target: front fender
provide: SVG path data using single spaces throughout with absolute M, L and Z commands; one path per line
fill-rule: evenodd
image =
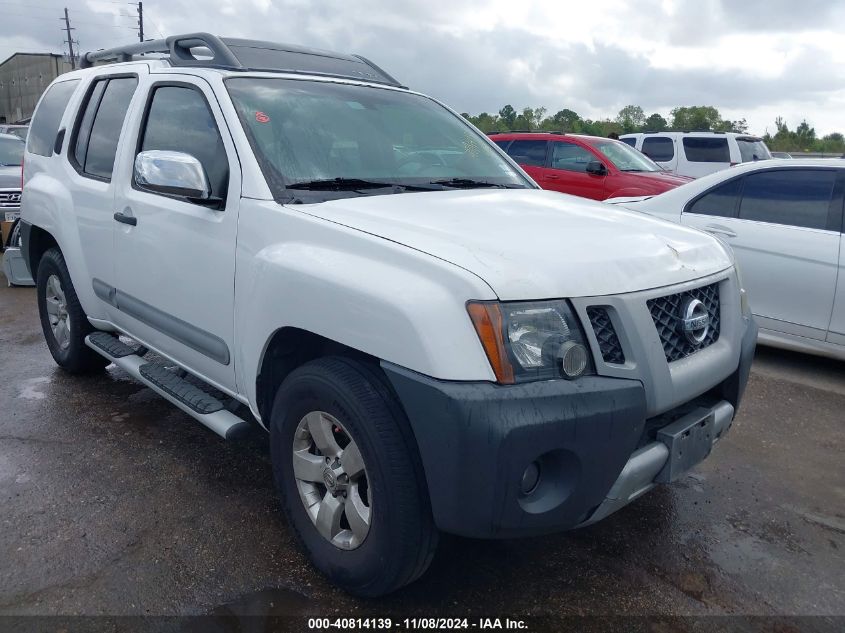
M 495 380 L 493 374 L 465 308 L 466 300 L 495 300 L 495 293 L 479 278 L 462 268 L 412 249 L 366 233 L 282 207 L 273 202 L 244 201 L 238 239 L 235 312 L 237 365 L 243 370 L 238 382 L 251 403 L 255 403 L 255 381 L 267 344 L 277 329 L 288 326 L 306 330 L 373 356 L 426 375 L 445 380 Z

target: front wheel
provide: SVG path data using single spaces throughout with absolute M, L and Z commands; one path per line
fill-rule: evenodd
M 436 547 L 438 535 L 432 519 L 426 484 L 416 445 L 405 414 L 377 368 L 355 360 L 333 356 L 308 363 L 289 374 L 276 395 L 270 422 L 273 474 L 289 521 L 315 567 L 333 582 L 354 595 L 373 597 L 383 595 L 415 580 L 428 568 Z
M 37 282 L 37 297 L 40 319 L 44 336 L 48 347 L 56 363 L 70 373 L 83 373 L 101 370 L 108 364 L 108 360 L 96 353 L 85 345 L 85 337 L 94 330 L 80 304 L 71 280 L 68 269 L 61 251 L 56 248 L 51 248 L 45 252 L 39 263 L 36 276 Z

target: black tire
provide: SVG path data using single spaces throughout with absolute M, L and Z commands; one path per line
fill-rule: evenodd
M 56 363 L 66 371 L 77 374 L 99 371 L 108 365 L 109 361 L 86 346 L 84 340 L 86 336 L 95 330 L 88 320 L 75 292 L 63 255 L 58 248 L 51 248 L 45 252 L 39 263 L 36 276 L 37 298 L 41 325 L 47 345 Z M 50 323 L 47 307 L 47 282 L 52 275 L 58 277 L 65 296 L 67 317 L 69 325 L 67 346 L 63 347 L 57 340 Z
M 416 443 L 403 410 L 379 369 L 360 361 L 341 357 L 327 357 L 310 362 L 293 371 L 284 381 L 275 398 L 270 421 L 271 451 L 274 476 L 285 513 L 301 544 L 315 567 L 332 582 L 352 594 L 363 597 L 378 597 L 391 592 L 417 579 L 429 566 L 437 546 L 438 532 L 433 522 L 424 474 Z M 370 497 L 373 507 L 369 531 L 361 544 L 352 550 L 344 550 L 331 543 L 318 532 L 300 498 L 293 470 L 292 450 L 296 428 L 305 415 L 313 411 L 324 411 L 338 420 L 358 446 L 365 464 Z

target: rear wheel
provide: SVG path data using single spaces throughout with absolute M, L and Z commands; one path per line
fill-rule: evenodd
M 336 584 L 353 594 L 372 597 L 383 595 L 415 580 L 426 570 L 434 554 L 438 535 L 431 516 L 424 476 L 413 435 L 400 405 L 377 369 L 359 361 L 338 357 L 315 360 L 295 370 L 283 383 L 275 399 L 270 426 L 274 476 L 288 519 L 315 567 Z
M 40 261 L 37 272 L 37 296 L 41 326 L 49 349 L 56 363 L 64 369 L 72 373 L 83 373 L 101 370 L 108 364 L 107 360 L 86 346 L 83 339 L 95 329 L 89 323 L 76 294 L 62 253 L 56 248 L 51 248 L 45 252 Z

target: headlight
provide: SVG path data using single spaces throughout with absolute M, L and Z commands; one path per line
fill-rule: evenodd
M 496 376 L 498 382 L 507 384 L 532 380 L 563 378 L 573 379 L 592 371 L 592 364 L 586 341 L 579 323 L 567 302 L 563 300 L 538 302 L 469 302 L 468 308 L 469 313 Z

